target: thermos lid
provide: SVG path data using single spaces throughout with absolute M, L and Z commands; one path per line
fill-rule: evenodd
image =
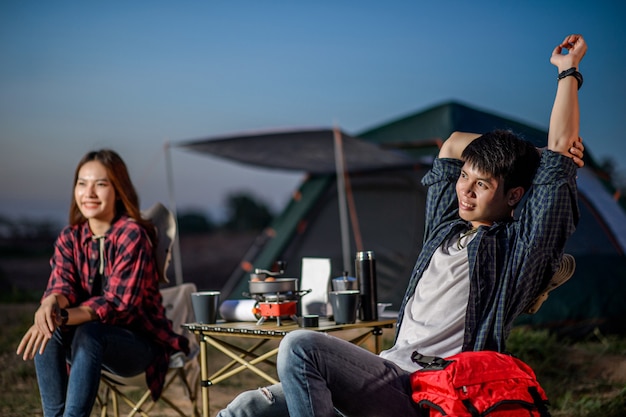
M 370 260 L 375 259 L 374 252 L 372 251 L 359 251 L 358 253 L 357 251 L 356 258 L 358 260 Z

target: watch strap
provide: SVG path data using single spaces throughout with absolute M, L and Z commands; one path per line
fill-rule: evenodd
M 572 76 L 576 78 L 578 85 L 578 90 L 582 87 L 584 79 L 583 78 L 582 74 L 574 67 L 573 67 L 559 73 L 557 78 L 560 82 L 560 80 L 569 76 Z
M 68 309 L 63 308 L 58 311 L 60 311 L 61 323 L 62 326 L 66 325 L 69 319 L 69 314 L 67 310 Z

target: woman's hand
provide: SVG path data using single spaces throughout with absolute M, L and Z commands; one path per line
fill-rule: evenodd
M 34 324 L 30 327 L 21 340 L 17 350 L 17 355 L 23 355 L 24 360 L 33 359 L 38 350 L 41 355 L 44 350 L 54 331 L 62 324 L 62 320 L 60 312 L 60 306 L 56 295 L 52 294 L 44 299 L 34 315 Z M 63 302 L 67 303 L 66 297 L 61 297 Z
M 60 307 L 55 294 L 52 294 L 44 299 L 35 314 L 34 320 L 34 324 L 38 329 L 41 334 L 45 335 L 48 339 L 52 337 L 52 334 L 60 324 Z
M 33 359 L 38 351 L 41 355 L 43 353 L 47 344 L 50 339 L 46 334 L 42 333 L 37 325 L 33 324 L 24 335 L 19 344 L 16 353 L 23 356 L 23 360 Z

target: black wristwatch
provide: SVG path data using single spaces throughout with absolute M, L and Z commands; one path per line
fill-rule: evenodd
M 63 308 L 59 309 L 59 310 L 61 321 L 61 325 L 63 326 L 67 324 L 69 317 L 68 311 L 65 309 Z
M 560 80 L 564 78 L 569 76 L 573 76 L 577 81 L 579 91 L 582 86 L 584 80 L 582 74 L 578 71 L 577 71 L 576 67 L 572 67 L 559 73 L 557 79 Z

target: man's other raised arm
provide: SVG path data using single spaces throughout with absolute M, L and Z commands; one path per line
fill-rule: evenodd
M 445 158 L 460 159 L 463 151 L 467 145 L 477 138 L 482 135 L 474 133 L 466 132 L 462 132 L 454 131 L 450 136 L 443 144 L 439 152 L 438 157 L 441 158 Z

